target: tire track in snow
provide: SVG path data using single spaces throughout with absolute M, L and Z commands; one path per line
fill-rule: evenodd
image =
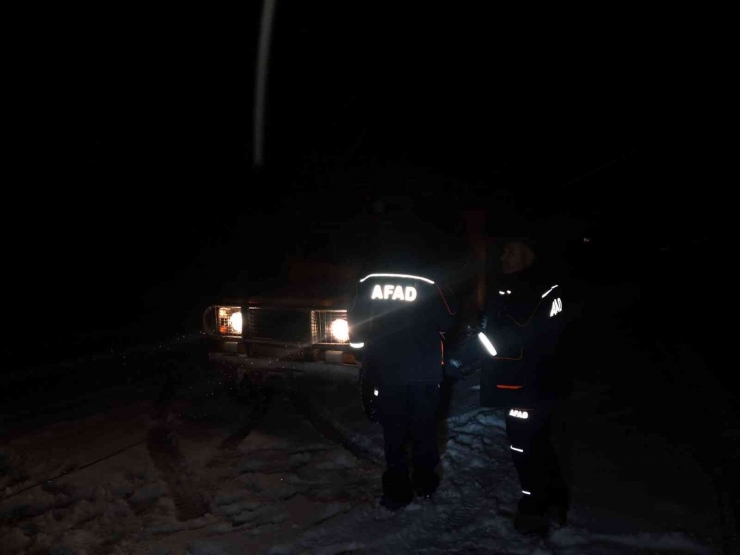
M 361 442 L 331 416 L 330 412 L 307 396 L 291 388 L 287 393 L 297 412 L 307 419 L 320 434 L 349 451 L 355 456 L 377 465 L 385 465 L 382 451 L 370 441 Z
M 189 467 L 177 441 L 177 437 L 171 427 L 165 424 L 160 424 L 153 427 L 148 434 L 146 444 L 150 456 L 155 465 L 170 488 L 175 506 L 177 520 L 182 522 L 198 518 L 210 511 L 210 500 L 205 492 L 211 491 L 204 479 L 197 476 Z

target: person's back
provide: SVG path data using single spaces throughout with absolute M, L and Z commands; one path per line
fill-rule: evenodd
M 437 284 L 426 276 L 402 272 L 409 266 L 398 263 L 399 272 L 389 272 L 387 267 L 380 267 L 378 272 L 368 274 L 359 280 L 354 307 L 348 313 L 351 344 L 362 351 L 363 374 L 377 397 L 378 418 L 384 430 L 384 446 L 387 468 L 383 476 L 383 497 L 380 504 L 393 511 L 411 502 L 414 488 L 420 495 L 431 496 L 440 481 L 434 470 L 439 461 L 436 440 L 436 414 L 439 401 L 439 385 L 443 380 L 442 359 L 442 333 L 452 326 L 453 317 Z M 410 478 L 405 443 L 410 435 L 413 442 L 413 488 Z
M 379 384 L 438 383 L 442 381 L 440 333 L 448 330 L 453 320 L 436 283 L 426 277 L 409 274 L 393 274 L 383 272 L 364 276 L 358 285 L 357 300 L 350 316 L 353 343 L 363 342 L 363 361 L 374 380 Z

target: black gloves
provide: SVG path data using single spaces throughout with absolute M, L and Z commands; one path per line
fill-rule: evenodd
M 373 422 L 378 422 L 377 405 L 377 397 L 375 394 L 375 387 L 368 378 L 364 369 L 360 369 L 359 377 L 360 379 L 360 386 L 361 400 L 364 412 L 368 419 Z

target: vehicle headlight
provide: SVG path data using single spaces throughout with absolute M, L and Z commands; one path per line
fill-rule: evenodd
M 344 319 L 335 319 L 331 325 L 331 332 L 334 338 L 339 341 L 344 342 L 349 341 L 349 333 L 348 322 Z
M 236 312 L 231 315 L 229 319 L 229 323 L 233 330 L 240 334 L 242 333 L 242 327 L 243 321 L 241 312 Z
M 229 307 L 219 306 L 217 309 L 217 329 L 219 334 L 224 335 L 236 335 L 241 336 L 243 327 L 243 321 L 241 311 L 241 307 Z
M 348 344 L 349 340 L 349 331 L 346 310 L 313 310 L 311 313 L 312 327 L 312 343 L 317 344 Z

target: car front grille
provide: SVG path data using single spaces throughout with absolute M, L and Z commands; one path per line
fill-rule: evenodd
M 245 339 L 277 341 L 283 341 L 287 343 L 295 343 L 308 344 L 311 340 L 311 311 L 266 308 L 260 307 L 250 307 L 247 311 L 247 320 L 244 335 Z

